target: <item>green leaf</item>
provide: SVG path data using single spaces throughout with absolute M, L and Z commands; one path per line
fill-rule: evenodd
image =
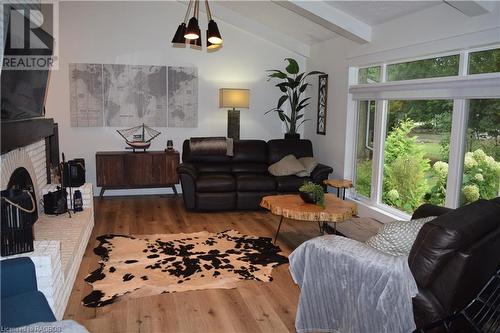
M 312 71 L 308 73 L 304 76 L 304 79 L 309 76 L 316 75 L 326 74 L 326 73 L 319 71 Z
M 268 77 L 269 79 L 274 78 L 284 79 L 287 78 L 287 75 L 284 73 L 280 71 L 278 71 L 276 72 L 268 75 Z
M 288 98 L 288 95 L 284 95 L 282 96 L 281 96 L 278 102 L 277 108 L 279 109 Z
M 297 110 L 298 113 L 300 111 L 309 105 L 309 103 L 305 103 L 307 104 L 302 104 L 298 106 L 296 110 Z
M 288 77 L 288 79 L 287 77 L 288 83 L 291 89 L 295 89 L 300 83 L 301 82 L 297 82 L 293 79 Z
M 279 88 L 281 91 L 282 92 L 286 93 L 287 91 L 287 87 L 288 89 L 289 85 L 287 82 L 284 82 L 274 85 Z
M 285 120 L 285 115 L 283 111 L 279 112 L 278 111 L 278 115 L 280 119 L 280 120 L 284 122 L 286 119 Z
M 304 76 L 304 73 L 302 73 L 298 75 L 295 80 L 297 83 L 297 85 L 299 85 L 301 81 L 303 76 Z
M 297 62 L 293 59 L 291 58 L 285 58 L 285 60 L 289 63 L 287 67 L 286 66 L 286 71 L 290 74 L 297 74 L 299 71 L 299 66 Z
M 304 84 L 299 88 L 299 92 L 302 93 L 304 92 L 309 84 L 310 83 L 306 83 Z

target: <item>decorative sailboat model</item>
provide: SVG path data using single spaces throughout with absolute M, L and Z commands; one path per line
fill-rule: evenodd
M 151 128 L 144 124 L 141 125 L 126 129 L 118 130 L 117 131 L 125 140 L 129 147 L 126 147 L 126 149 L 131 149 L 135 152 L 136 149 L 143 149 L 145 152 L 150 146 L 152 140 L 162 133 Z

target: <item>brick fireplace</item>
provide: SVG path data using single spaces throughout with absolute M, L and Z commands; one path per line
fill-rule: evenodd
M 38 219 L 34 226 L 34 251 L 7 257 L 2 257 L 1 260 L 14 257 L 30 257 L 35 265 L 38 287 L 45 295 L 57 319 L 62 319 L 82 258 L 94 224 L 93 201 L 92 184 L 86 184 L 73 190 L 80 189 L 83 195 L 84 211 L 74 214 L 70 219 L 67 214 L 56 216 L 43 214 L 43 206 L 41 202 L 44 193 L 55 189 L 56 184 L 48 184 L 47 177 L 47 166 L 46 139 L 42 138 L 35 142 L 21 147 L 16 148 L 4 153 L 0 156 L 1 164 L 1 175 L 0 184 L 2 190 L 6 189 L 13 172 L 19 168 L 26 169 L 32 181 L 38 207 Z

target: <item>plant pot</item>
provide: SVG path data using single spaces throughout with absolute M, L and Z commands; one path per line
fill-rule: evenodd
M 300 138 L 300 134 L 298 133 L 285 133 L 284 135 L 284 139 L 289 140 L 299 140 Z
M 314 204 L 316 203 L 314 193 L 310 192 L 300 192 L 300 196 L 303 201 L 307 203 Z

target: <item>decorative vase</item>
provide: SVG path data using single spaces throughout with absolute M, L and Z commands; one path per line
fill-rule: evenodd
M 299 140 L 300 138 L 300 134 L 298 133 L 285 133 L 284 135 L 284 139 L 289 140 Z
M 300 196 L 303 201 L 307 203 L 314 204 L 316 203 L 315 198 L 315 197 L 314 193 L 310 192 L 300 192 Z

